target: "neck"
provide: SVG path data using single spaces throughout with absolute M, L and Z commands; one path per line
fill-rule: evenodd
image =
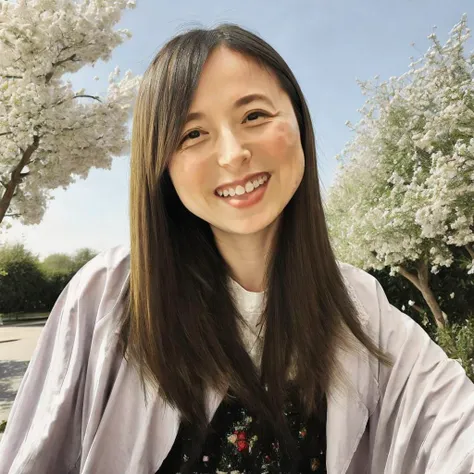
M 264 291 L 266 286 L 265 279 L 265 275 L 270 255 L 272 251 L 274 238 L 277 226 L 276 221 L 273 224 L 262 230 L 256 233 L 243 235 L 228 233 L 215 228 L 212 229 L 214 234 L 217 246 L 221 254 L 231 269 L 231 277 L 248 291 L 255 292 L 259 292 Z

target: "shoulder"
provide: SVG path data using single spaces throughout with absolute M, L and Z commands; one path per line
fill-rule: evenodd
M 406 360 L 414 347 L 430 346 L 430 351 L 438 357 L 443 355 L 442 350 L 432 342 L 425 330 L 409 316 L 390 303 L 381 285 L 377 279 L 363 270 L 348 264 L 338 262 L 344 281 L 359 311 L 361 320 L 370 335 L 375 338 L 382 350 L 393 354 L 397 357 L 404 353 Z
M 359 317 L 363 325 L 367 325 L 369 322 L 373 322 L 375 317 L 380 313 L 379 300 L 379 293 L 383 291 L 381 286 L 377 279 L 365 271 L 347 263 L 337 261 L 338 266 L 348 292 L 357 308 L 359 312 Z
M 367 272 L 359 268 L 345 262 L 337 261 L 337 264 L 342 275 L 352 286 L 359 287 L 367 288 L 367 286 L 373 291 L 372 285 L 376 285 L 378 282 L 375 277 L 374 277 Z
M 361 269 L 346 263 L 341 262 L 337 262 L 347 289 L 355 305 L 358 310 L 361 323 L 366 329 L 368 333 L 378 341 L 384 349 L 388 347 L 390 342 L 406 340 L 410 334 L 417 336 L 420 342 L 422 341 L 426 342 L 429 338 L 425 331 L 410 317 L 391 304 L 380 282 L 373 276 Z
M 74 276 L 58 301 L 65 299 L 62 303 L 71 308 L 75 307 L 81 313 L 87 312 L 89 317 L 92 313 L 96 322 L 111 313 L 119 304 L 128 282 L 130 270 L 130 252 L 127 246 L 118 246 L 106 250 L 100 253 L 83 266 Z
M 79 271 L 82 280 L 87 280 L 98 276 L 104 274 L 118 278 L 128 275 L 130 264 L 130 251 L 128 247 L 124 246 L 117 246 L 101 252 L 82 267 Z

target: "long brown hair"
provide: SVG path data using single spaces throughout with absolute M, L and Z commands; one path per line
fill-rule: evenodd
M 329 385 L 340 379 L 342 372 L 334 355 L 336 348 L 355 349 L 348 334 L 353 336 L 373 355 L 386 364 L 389 360 L 370 339 L 361 327 L 356 309 L 346 289 L 329 240 L 319 187 L 314 135 L 309 112 L 302 91 L 287 64 L 273 48 L 257 36 L 235 25 L 225 24 L 213 29 L 194 29 L 173 38 L 159 51 L 143 77 L 134 111 L 131 156 L 131 269 L 127 311 L 123 321 L 122 337 L 125 357 L 136 366 L 144 383 L 152 383 L 167 402 L 179 409 L 183 422 L 196 428 L 196 439 L 202 440 L 207 430 L 206 393 L 210 387 L 223 392 L 229 387 L 247 407 L 260 415 L 261 419 L 286 439 L 291 439 L 282 409 L 286 394 L 286 382 L 291 363 L 295 368 L 294 379 L 306 417 L 317 412 L 323 405 Z M 260 374 L 254 366 L 240 338 L 238 326 L 241 319 L 228 287 L 229 269 L 218 250 L 209 225 L 186 209 L 175 192 L 168 171 L 169 160 L 176 148 L 204 63 L 211 52 L 218 46 L 223 46 L 251 58 L 273 73 L 291 100 L 299 124 L 301 140 L 305 156 L 305 171 L 301 185 L 283 212 L 273 254 L 266 272 L 266 304 L 262 317 L 265 330 Z

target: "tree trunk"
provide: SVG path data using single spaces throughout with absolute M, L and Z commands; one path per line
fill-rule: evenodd
M 436 299 L 436 298 L 429 285 L 429 273 L 427 264 L 420 260 L 417 267 L 417 275 L 412 274 L 402 267 L 400 267 L 399 273 L 407 279 L 421 292 L 433 315 L 436 323 L 438 327 L 443 328 L 447 326 L 447 318 L 443 313 Z
M 33 142 L 23 153 L 21 160 L 13 170 L 11 174 L 10 181 L 4 184 L 5 190 L 4 194 L 0 199 L 0 224 L 1 224 L 9 208 L 16 189 L 22 179 L 22 169 L 29 164 L 31 157 L 38 147 L 39 145 L 39 137 L 34 135 Z

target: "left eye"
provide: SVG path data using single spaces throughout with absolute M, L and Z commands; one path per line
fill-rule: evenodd
M 256 111 L 257 112 L 252 112 L 246 116 L 246 121 L 254 121 L 260 117 L 264 117 L 266 114 L 262 113 L 264 112 Z

